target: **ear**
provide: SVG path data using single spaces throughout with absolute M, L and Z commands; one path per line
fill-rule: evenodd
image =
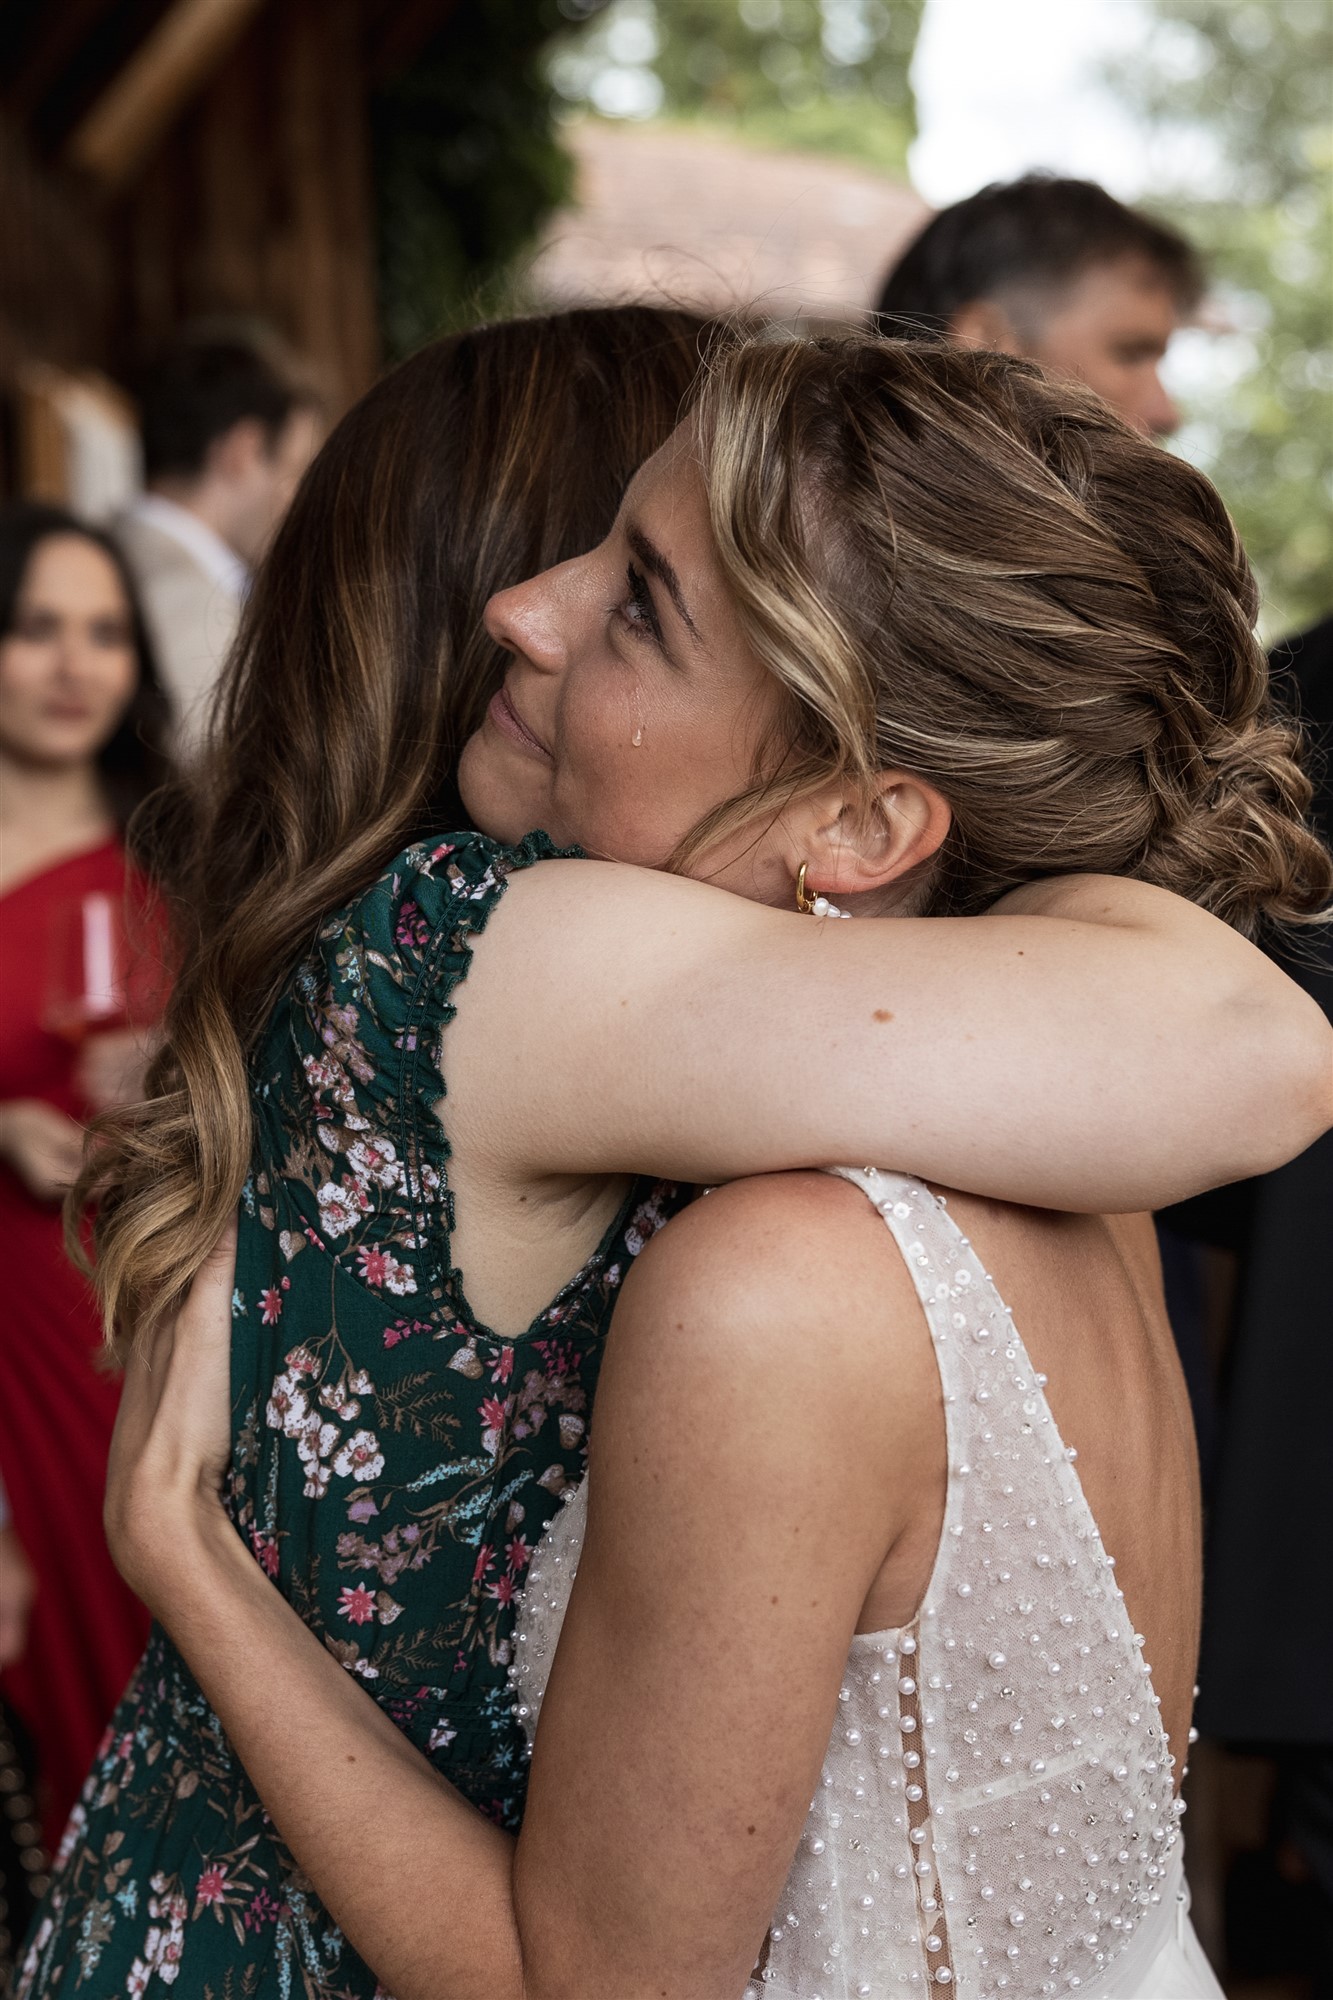
M 848 793 L 846 785 L 832 786 L 797 803 L 784 817 L 793 889 L 801 862 L 807 865 L 807 892 L 842 897 L 871 893 L 898 882 L 931 861 L 942 845 L 951 826 L 951 809 L 941 793 L 927 781 L 903 771 L 891 770 L 877 774 L 875 795 L 869 803 Z
M 210 444 L 205 462 L 206 472 L 231 484 L 245 479 L 258 461 L 270 459 L 272 441 L 265 425 L 257 418 L 246 417 L 239 420 Z
M 1004 308 L 995 299 L 977 299 L 964 304 L 952 315 L 949 325 L 949 336 L 961 345 L 1016 355 L 1024 354 L 1025 348 L 1017 329 Z

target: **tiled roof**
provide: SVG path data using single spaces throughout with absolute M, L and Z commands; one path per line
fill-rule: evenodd
M 909 188 L 870 169 L 809 153 L 764 150 L 686 125 L 629 125 L 586 119 L 568 129 L 578 165 L 577 205 L 555 217 L 530 269 L 530 287 L 545 303 L 565 305 L 592 299 L 662 299 L 718 312 L 754 304 L 775 315 L 830 319 L 856 315 L 868 305 L 890 260 L 918 230 L 930 211 Z

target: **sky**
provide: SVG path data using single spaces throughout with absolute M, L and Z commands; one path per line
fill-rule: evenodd
M 1205 190 L 1211 178 L 1206 137 L 1184 133 L 1147 135 L 1100 73 L 1108 61 L 1132 59 L 1146 44 L 1147 22 L 1142 0 L 927 0 L 912 71 L 920 134 L 909 155 L 910 178 L 929 203 L 941 207 L 989 182 L 1041 167 L 1096 179 L 1122 200 L 1136 201 L 1166 182 Z M 1232 352 L 1237 341 L 1189 330 L 1174 339 L 1163 374 L 1169 389 L 1189 406 L 1245 358 Z M 1189 456 L 1205 451 L 1206 441 L 1187 432 L 1180 441 Z M 1169 59 L 1171 51 L 1158 40 L 1153 60 Z
M 1029 168 L 1044 167 L 1099 180 L 1123 200 L 1141 196 L 1166 166 L 1160 142 L 1152 146 L 1097 71 L 1110 59 L 1132 57 L 1145 44 L 1146 22 L 1141 0 L 927 0 L 913 70 L 920 134 L 909 159 L 913 182 L 932 205 L 948 204 L 993 179 L 1008 179 Z M 1171 157 L 1172 178 L 1196 178 L 1203 165 L 1180 157 L 1179 141 Z

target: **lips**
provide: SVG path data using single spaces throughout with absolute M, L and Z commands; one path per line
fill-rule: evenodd
M 501 731 L 530 752 L 549 762 L 553 761 L 551 752 L 526 724 L 515 706 L 506 686 L 502 686 L 492 698 L 488 710 L 489 717 Z

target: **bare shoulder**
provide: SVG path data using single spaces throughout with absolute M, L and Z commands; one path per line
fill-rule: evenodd
M 672 1220 L 639 1257 L 617 1307 L 611 1345 L 625 1363 L 679 1375 L 701 1370 L 712 1382 L 731 1375 L 738 1385 L 762 1374 L 766 1404 L 813 1412 L 815 1405 L 837 1405 L 849 1431 L 893 1429 L 897 1417 L 909 1420 L 914 1395 L 934 1393 L 936 1376 L 926 1326 L 913 1283 L 891 1234 L 862 1191 L 829 1173 L 795 1172 L 739 1180 L 709 1192 Z

